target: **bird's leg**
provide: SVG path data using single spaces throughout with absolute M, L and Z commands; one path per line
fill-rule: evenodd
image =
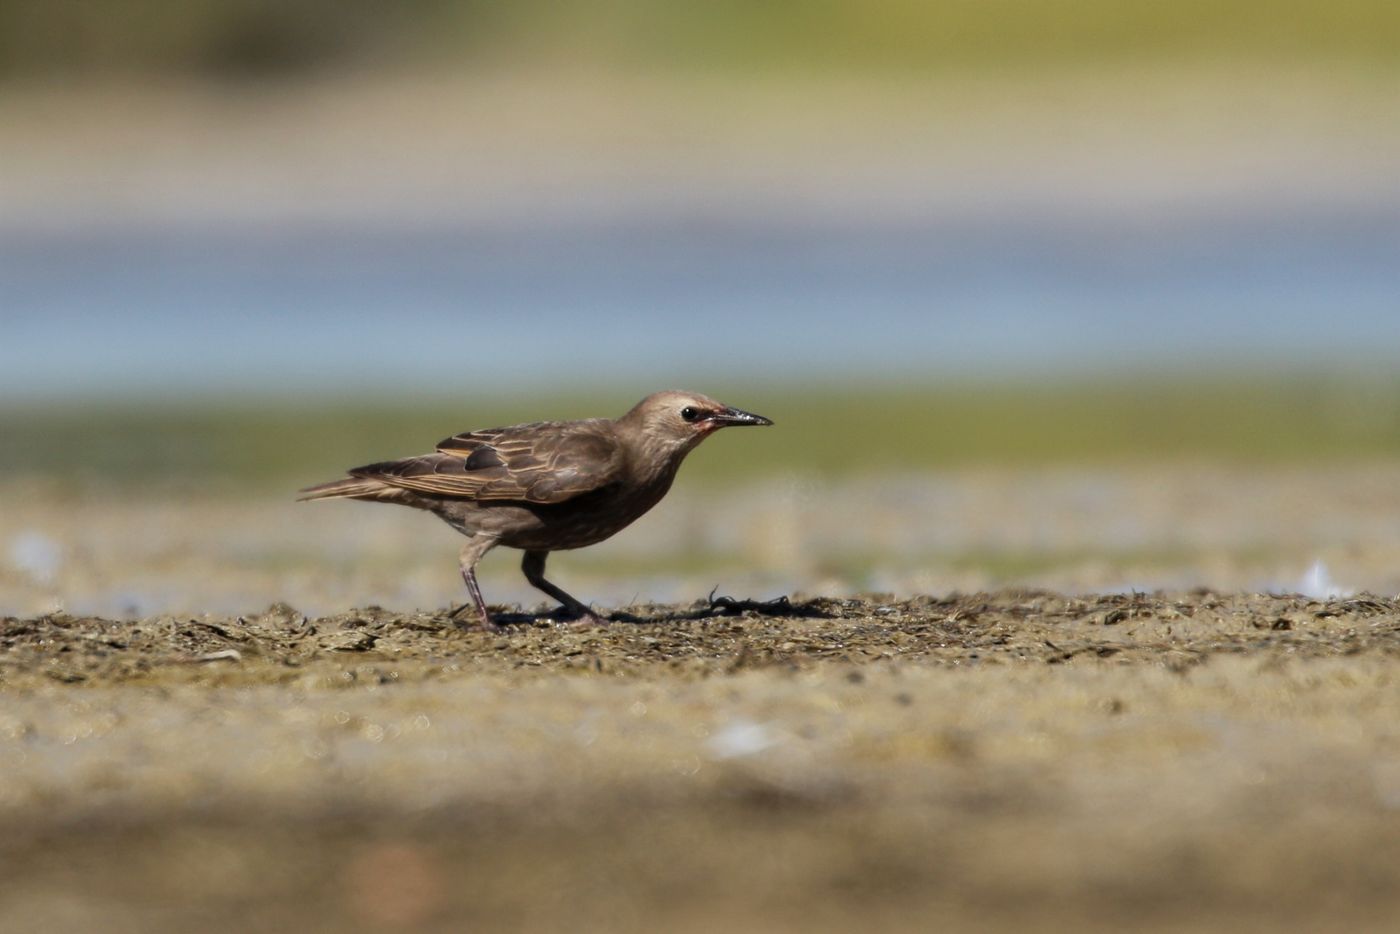
M 475 573 L 475 566 L 481 556 L 495 544 L 494 540 L 486 541 L 477 541 L 474 535 L 462 547 L 460 554 L 460 571 L 472 601 L 479 615 L 481 627 L 489 631 L 497 631 L 500 627 L 492 621 L 486 604 L 480 590 Z M 449 614 L 454 618 L 469 606 L 465 605 Z
M 463 567 L 461 570 L 462 576 L 479 616 L 482 628 L 489 630 L 495 630 L 499 628 L 491 619 L 490 615 L 476 579 L 474 568 Z
M 606 622 L 591 611 L 589 607 L 546 579 L 543 574 L 548 551 L 532 551 L 526 550 L 522 563 L 522 571 L 530 584 L 560 602 L 566 610 L 575 616 L 575 621 L 582 623 L 601 623 Z

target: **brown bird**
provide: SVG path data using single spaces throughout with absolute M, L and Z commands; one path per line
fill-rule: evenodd
M 701 394 L 670 390 L 649 395 L 620 418 L 559 422 L 540 422 L 457 434 L 439 443 L 434 453 L 347 470 L 350 477 L 301 490 L 301 500 L 348 498 L 401 504 L 433 512 L 468 538 L 460 552 L 460 572 L 485 628 L 495 628 L 476 580 L 475 565 L 492 548 L 499 545 L 525 550 L 522 569 L 527 580 L 580 620 L 598 622 L 587 606 L 544 578 L 545 561 L 550 551 L 585 547 L 610 537 L 651 509 L 668 491 L 684 457 L 709 435 L 726 426 L 772 425 L 769 419 L 722 404 Z

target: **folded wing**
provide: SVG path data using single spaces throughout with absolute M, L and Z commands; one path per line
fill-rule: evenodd
M 435 453 L 352 469 L 350 475 L 432 495 L 486 501 L 520 501 L 538 504 L 558 503 L 621 480 L 625 459 L 610 422 L 594 420 L 582 422 L 538 423 L 459 434 L 440 442 Z

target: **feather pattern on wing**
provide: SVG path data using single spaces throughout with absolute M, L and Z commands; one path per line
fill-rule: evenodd
M 399 487 L 438 496 L 486 501 L 520 501 L 538 504 L 558 503 L 621 480 L 627 464 L 612 421 L 597 419 L 579 422 L 545 422 L 463 433 L 440 442 L 435 453 L 359 467 L 349 471 L 351 477 L 375 479 Z

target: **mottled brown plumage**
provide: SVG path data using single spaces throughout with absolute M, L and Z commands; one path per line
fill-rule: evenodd
M 543 578 L 545 562 L 549 551 L 584 547 L 606 539 L 639 518 L 666 494 L 685 455 L 710 434 L 724 426 L 773 424 L 768 420 L 694 393 L 667 390 L 646 397 L 621 418 L 535 423 L 458 434 L 439 443 L 434 453 L 352 469 L 347 478 L 303 490 L 301 499 L 348 498 L 396 503 L 433 512 L 468 538 L 460 553 L 461 573 L 484 626 L 493 626 L 476 580 L 475 564 L 497 544 L 525 550 L 522 570 L 531 584 L 561 602 L 577 618 L 596 620 L 587 606 Z

